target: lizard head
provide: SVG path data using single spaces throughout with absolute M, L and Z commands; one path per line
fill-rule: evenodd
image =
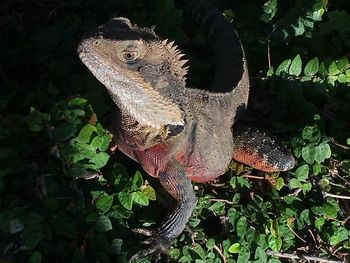
M 139 123 L 156 127 L 160 127 L 166 125 L 183 125 L 183 112 L 178 104 L 174 103 L 173 99 L 176 94 L 169 94 L 169 88 L 175 85 L 185 86 L 185 77 L 187 69 L 183 67 L 187 60 L 181 60 L 182 56 L 173 42 L 163 41 L 156 35 L 152 29 L 142 28 L 132 25 L 128 19 L 124 18 L 113 18 L 105 24 L 88 33 L 82 40 L 78 47 L 78 53 L 81 60 L 101 83 L 105 86 L 116 104 L 123 110 L 136 119 Z

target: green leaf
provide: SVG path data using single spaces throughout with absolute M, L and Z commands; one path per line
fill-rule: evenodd
M 340 83 L 350 83 L 350 75 L 340 74 L 338 77 L 339 84 Z
M 53 130 L 52 137 L 53 141 L 57 142 L 64 141 L 72 137 L 78 129 L 71 123 L 66 123 L 55 127 L 54 132 Z
M 315 10 L 313 11 L 312 15 L 312 19 L 315 21 L 322 21 L 322 15 L 324 14 L 324 10 L 322 7 L 321 9 Z
M 95 227 L 97 231 L 102 233 L 107 231 L 112 230 L 112 224 L 110 220 L 107 216 L 101 215 L 98 219 L 95 224 Z
M 284 73 L 288 73 L 288 70 L 291 63 L 291 59 L 286 59 L 288 60 L 283 61 L 278 67 L 276 70 L 276 73 L 274 73 L 278 76 L 281 76 L 283 72 Z
M 266 2 L 263 6 L 263 13 L 260 17 L 260 18 L 263 22 L 267 23 L 272 20 L 275 15 L 277 11 L 277 0 L 273 0 Z
M 92 133 L 96 132 L 96 127 L 90 124 L 86 124 L 80 131 L 79 134 L 76 139 L 81 143 L 88 143 L 90 142 L 90 138 L 92 134 Z
M 200 219 L 196 218 L 190 218 L 188 222 L 188 224 L 192 227 L 197 227 L 201 221 Z
M 315 158 L 315 146 L 311 144 L 307 145 L 302 148 L 302 157 L 306 163 L 311 164 L 314 162 Z
M 203 246 L 200 246 L 199 244 L 195 246 L 191 249 L 194 251 L 199 255 L 201 259 L 205 259 L 206 257 L 206 253 L 202 247 Z M 203 263 L 205 263 L 204 260 Z
M 312 167 L 312 171 L 314 175 L 318 175 L 321 171 L 321 165 L 319 163 L 315 162 L 316 163 L 313 163 Z
M 335 235 L 331 236 L 330 241 L 330 245 L 333 246 L 334 246 L 345 240 L 349 240 L 350 234 L 349 236 L 349 231 L 343 227 L 338 227 Z
M 325 214 L 330 218 L 337 218 L 337 215 L 340 210 L 339 203 L 338 205 L 337 201 L 331 198 L 327 198 L 327 202 L 325 203 L 323 203 L 322 207 Z
M 324 77 L 328 75 L 328 71 L 326 66 L 325 63 L 326 62 L 321 62 L 319 68 L 319 72 L 323 77 L 324 75 Z
M 297 25 L 293 24 L 291 26 L 294 30 L 295 31 L 294 35 L 297 36 L 303 35 L 305 32 L 305 27 L 301 20 L 298 20 L 297 23 Z
M 316 218 L 315 222 L 315 226 L 320 233 L 322 229 L 322 225 L 323 226 L 325 222 L 325 218 L 323 217 L 320 217 Z
M 304 222 L 306 225 L 310 225 L 311 224 L 310 219 L 310 211 L 308 209 L 304 209 L 300 214 L 299 216 L 300 220 Z
M 257 247 L 255 251 L 255 259 L 259 259 L 258 260 L 259 263 L 263 263 L 267 262 L 267 255 L 265 251 L 260 247 Z
M 23 242 L 27 249 L 32 249 L 38 245 L 39 243 L 44 237 L 42 229 L 43 228 L 39 225 L 41 224 L 32 224 L 25 228 L 23 232 Z
M 274 75 L 274 68 L 272 67 L 270 67 L 267 72 L 266 75 L 268 77 L 270 77 Z
M 341 71 L 343 71 L 349 67 L 349 63 L 347 57 L 342 57 L 337 63 L 337 68 Z
M 237 235 L 239 237 L 244 237 L 246 233 L 247 227 L 248 226 L 247 219 L 245 216 L 242 216 L 238 219 L 236 227 Z
M 238 185 L 240 185 L 242 187 L 251 188 L 251 184 L 246 178 L 239 176 L 235 177 L 237 180 Z
M 87 100 L 83 98 L 77 97 L 78 98 L 74 98 L 69 101 L 68 104 L 70 107 L 75 106 L 81 107 L 85 106 L 88 102 Z
M 214 212 L 215 213 L 221 215 L 219 214 L 223 214 L 225 206 L 225 203 L 223 201 L 220 201 L 216 202 L 209 207 L 208 209 Z
M 329 144 L 325 142 L 324 142 L 317 146 L 316 145 L 315 152 L 315 160 L 317 163 L 321 163 L 325 161 L 327 159 L 331 157 L 331 150 Z
M 299 54 L 292 60 L 289 70 L 289 74 L 293 76 L 299 76 L 302 70 L 302 61 L 300 56 Z
M 29 129 L 34 132 L 38 132 L 42 130 L 43 126 L 43 120 L 40 112 L 36 111 L 34 111 L 27 117 L 27 121 Z
M 206 241 L 206 245 L 207 249 L 211 250 L 212 249 L 214 248 L 215 244 L 215 240 L 211 238 Z M 228 251 L 230 252 L 229 249 Z
M 138 192 L 133 192 L 131 195 L 133 201 L 138 204 L 142 206 L 148 206 L 149 202 L 147 198 L 141 191 L 136 191 Z
M 145 185 L 147 186 L 142 186 L 141 188 L 141 192 L 150 200 L 156 200 L 156 195 L 155 191 L 151 185 Z
M 227 214 L 229 221 L 233 226 L 236 218 L 237 212 L 238 211 L 234 208 L 230 208 L 227 212 Z
M 324 191 L 328 191 L 332 188 L 331 187 L 329 180 L 325 178 L 323 178 L 319 181 L 319 185 Z
M 304 69 L 304 74 L 307 76 L 312 76 L 316 74 L 318 72 L 319 68 L 319 61 L 317 57 L 316 57 L 312 59 L 306 64 L 306 65 Z
M 104 167 L 107 163 L 110 157 L 108 153 L 104 152 L 96 153 L 94 157 L 90 159 L 90 163 L 94 163 L 97 169 Z
M 106 196 L 102 196 L 96 200 L 96 204 L 95 202 L 96 208 L 100 211 L 98 212 L 104 213 L 108 211 L 111 207 L 113 203 L 113 196 L 107 195 Z
M 337 66 L 336 61 L 332 61 L 329 66 L 328 69 L 328 71 L 331 76 L 338 75 L 340 72 Z
M 298 180 L 294 178 L 292 178 L 289 182 L 289 186 L 293 189 L 297 188 L 301 188 L 302 186 L 302 185 L 299 180 Z
M 249 262 L 250 254 L 250 252 L 246 249 L 248 248 L 241 249 L 243 248 L 242 246 L 239 252 L 239 255 L 237 259 L 237 263 L 245 263 Z
M 331 75 L 327 77 L 327 83 L 333 86 L 334 86 L 336 81 L 338 80 L 338 76 L 331 76 Z
M 308 192 L 312 189 L 312 184 L 310 183 L 306 183 L 302 185 L 302 191 L 304 194 Z
M 302 137 L 303 139 L 313 143 L 317 143 L 319 142 L 321 138 L 321 134 L 319 130 L 316 126 L 305 126 L 302 132 Z
M 268 243 L 270 248 L 274 251 L 280 251 L 280 250 L 282 247 L 282 241 L 279 237 L 275 237 L 271 235 L 268 238 Z
M 295 172 L 294 174 L 296 178 L 300 181 L 306 181 L 304 180 L 308 179 L 309 173 L 309 167 L 306 163 L 305 165 L 300 166 Z
M 41 253 L 38 251 L 36 251 L 32 253 L 28 260 L 28 263 L 41 263 L 42 259 Z
M 87 144 L 83 144 L 76 142 L 75 146 L 76 148 L 79 152 L 78 154 L 74 154 L 73 157 L 73 163 L 76 163 L 86 158 L 87 159 L 93 159 L 96 154 L 96 152 L 94 148 Z
M 89 224 L 93 223 L 97 221 L 99 214 L 94 211 L 87 211 L 85 215 L 84 216 L 84 220 Z
M 348 175 L 350 175 L 350 160 L 343 160 L 340 164 L 341 167 L 343 171 L 347 171 Z
M 279 177 L 276 179 L 276 183 L 275 186 L 277 190 L 281 190 L 285 184 L 283 178 Z
M 96 136 L 92 141 L 90 145 L 94 148 L 97 149 L 99 149 L 101 151 L 105 151 L 107 150 L 110 143 L 111 139 L 109 135 L 106 134 L 101 136 Z
M 132 206 L 132 197 L 130 193 L 126 192 L 119 192 L 118 195 L 118 199 L 121 204 L 128 210 L 131 210 Z
M 140 171 L 136 171 L 132 179 L 132 188 L 133 190 L 137 190 L 140 189 L 143 184 L 143 179 L 142 175 Z
M 249 226 L 245 234 L 245 239 L 250 246 L 254 240 L 255 242 L 255 239 L 257 232 L 252 226 Z
M 232 198 L 232 203 L 234 204 L 238 204 L 240 200 L 241 196 L 239 193 L 235 193 Z
M 119 238 L 116 238 L 112 240 L 110 246 L 110 252 L 113 254 L 120 255 L 122 246 L 123 244 L 123 240 Z

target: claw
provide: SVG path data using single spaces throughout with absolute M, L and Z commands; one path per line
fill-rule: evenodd
M 159 255 L 167 252 L 170 247 L 173 241 L 165 237 L 157 234 L 156 235 L 157 231 L 152 231 L 145 229 L 139 228 L 141 229 L 133 229 L 132 231 L 136 233 L 139 233 L 150 237 L 140 243 L 150 246 L 148 248 L 141 250 L 135 253 L 129 260 L 129 262 L 131 262 L 140 257 L 145 257 L 150 255 L 153 254 L 153 261 L 151 262 L 157 262 L 157 258 L 159 258 Z
M 152 236 L 155 233 L 152 231 L 147 229 L 141 228 L 135 228 L 131 230 L 135 233 L 141 234 L 148 237 Z
M 141 250 L 135 253 L 129 260 L 130 263 L 136 259 L 142 256 L 145 257 L 151 254 L 152 254 L 157 251 L 157 247 L 153 247 L 153 246 L 147 249 Z

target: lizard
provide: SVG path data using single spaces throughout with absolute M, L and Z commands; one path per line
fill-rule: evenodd
M 211 91 L 187 87 L 186 82 L 187 67 L 181 51 L 173 42 L 159 37 L 152 28 L 143 28 L 131 23 L 129 19 L 122 17 L 116 17 L 87 33 L 78 45 L 78 54 L 81 60 L 98 80 L 104 85 L 116 105 L 115 116 L 111 125 L 111 132 L 117 148 L 132 159 L 138 162 L 149 175 L 159 179 L 161 186 L 176 200 L 177 206 L 154 231 L 142 229 L 137 231 L 149 237 L 143 242 L 150 246 L 132 256 L 131 261 L 137 257 L 167 251 L 173 242 L 183 231 L 197 203 L 197 199 L 191 182 L 202 183 L 212 181 L 224 173 L 233 159 L 259 170 L 267 172 L 291 170 L 296 163 L 290 152 L 263 132 L 256 129 L 242 126 L 237 128 L 235 124 L 241 119 L 247 106 L 250 86 L 246 59 L 244 51 L 235 29 L 218 10 L 205 1 L 185 0 L 186 8 L 202 27 L 206 33 L 215 61 L 215 71 Z

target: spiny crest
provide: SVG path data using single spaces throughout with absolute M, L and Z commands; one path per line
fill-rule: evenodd
M 178 46 L 174 44 L 174 41 L 170 41 L 169 43 L 168 39 L 166 39 L 161 42 L 163 46 L 167 48 L 169 52 L 172 56 L 171 59 L 173 60 L 171 64 L 175 67 L 173 69 L 177 74 L 177 75 L 184 79 L 186 79 L 186 75 L 188 71 L 188 66 L 184 67 L 184 66 L 188 61 L 187 59 L 183 59 L 183 57 L 186 55 L 180 52 L 182 51 L 178 48 Z

